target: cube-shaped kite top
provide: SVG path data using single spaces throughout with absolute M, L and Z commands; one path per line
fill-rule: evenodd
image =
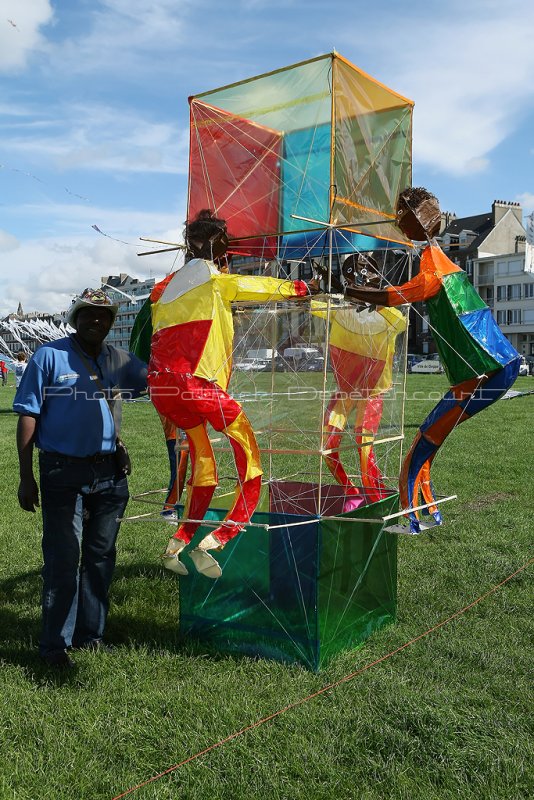
M 329 226 L 347 230 L 347 251 L 354 250 L 351 237 L 365 237 L 382 242 L 409 244 L 395 225 L 395 208 L 399 193 L 411 184 L 411 152 L 412 102 L 376 81 L 336 53 L 332 53 L 190 98 L 190 165 L 188 219 L 193 218 L 200 209 L 210 208 L 226 220 L 235 250 L 253 255 L 275 249 L 275 241 Z M 377 246 L 372 241 L 366 249 Z

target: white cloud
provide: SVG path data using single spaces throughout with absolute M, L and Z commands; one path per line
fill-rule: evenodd
M 40 29 L 53 19 L 53 11 L 50 0 L 5 0 L 0 3 L 1 14 L 0 23 L 0 72 L 7 72 L 14 71 L 24 68 L 30 55 L 37 50 L 42 48 L 44 40 Z
M 161 56 L 167 52 L 178 53 L 185 37 L 183 18 L 194 3 L 189 0 L 113 0 L 99 0 L 87 16 L 87 26 L 83 33 L 64 40 L 60 43 L 50 42 L 48 50 L 52 68 L 60 64 L 72 75 L 93 73 L 112 70 L 115 77 L 119 75 L 132 77 L 132 69 L 137 75 L 143 68 L 152 72 L 166 67 Z
M 0 253 L 4 253 L 9 252 L 18 248 L 20 244 L 16 237 L 3 230 L 0 229 Z
M 520 203 L 522 207 L 525 214 L 531 214 L 534 210 L 534 193 L 530 192 L 526 192 L 516 195 L 516 201 Z
M 187 157 L 189 141 L 189 130 L 180 130 L 177 125 L 161 122 L 153 122 L 134 112 L 100 105 L 70 105 L 65 108 L 50 108 L 45 111 L 36 111 L 32 119 L 28 107 L 21 107 L 14 121 L 0 126 L 3 132 L 2 143 L 4 154 L 11 154 L 18 159 L 27 158 L 34 162 L 49 162 L 54 169 L 61 171 L 75 169 L 133 172 L 187 173 L 188 166 Z
M 186 212 L 182 209 L 172 214 L 149 214 L 126 209 L 116 210 L 67 205 L 45 205 L 41 211 L 62 221 L 55 236 L 23 241 L 3 259 L 3 267 L 0 279 L 0 318 L 14 311 L 20 301 L 26 311 L 58 312 L 67 308 L 73 295 L 90 286 L 98 285 L 102 276 L 124 273 L 139 277 L 163 277 L 182 257 L 179 251 L 140 258 L 136 253 L 159 248 L 159 246 L 139 241 L 139 235 L 171 242 L 181 242 L 181 222 Z M 39 208 L 21 208 L 21 213 L 39 213 Z M 102 235 L 91 229 L 91 225 L 96 223 L 107 236 Z M 81 226 L 88 234 L 79 234 Z
M 412 7 L 398 6 L 398 11 L 384 17 L 380 36 L 367 43 L 360 32 L 359 47 L 367 53 L 373 64 L 371 71 L 400 93 L 415 100 L 414 121 L 414 162 L 458 176 L 485 170 L 490 164 L 491 151 L 516 129 L 526 114 L 534 109 L 534 47 L 534 6 L 519 0 L 511 0 L 507 3 L 476 0 L 466 4 L 457 0 L 425 8 L 416 2 Z M 352 32 L 349 28 L 342 35 L 348 44 Z

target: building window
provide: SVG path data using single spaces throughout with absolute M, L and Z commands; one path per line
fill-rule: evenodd
M 508 290 L 507 297 L 508 300 L 517 300 L 521 299 L 521 284 L 512 284 L 507 287 Z
M 504 311 L 497 311 L 497 323 L 500 325 L 506 324 L 506 312 Z
M 507 310 L 507 325 L 521 324 L 521 310 L 519 309 Z
M 527 298 L 534 298 L 534 283 L 528 283 L 524 284 L 524 297 Z
M 497 286 L 497 301 L 502 301 L 507 299 L 507 287 L 503 285 L 501 286 Z

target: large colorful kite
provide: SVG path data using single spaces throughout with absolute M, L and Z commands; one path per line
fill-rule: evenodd
M 450 260 L 432 238 L 439 232 L 440 211 L 437 199 L 423 188 L 405 190 L 400 196 L 398 206 L 398 224 L 405 234 L 416 240 L 428 239 L 429 245 L 422 251 L 419 274 L 402 285 L 390 286 L 385 290 L 351 287 L 347 292 L 357 299 L 390 307 L 421 301 L 426 302 L 432 333 L 451 387 L 422 424 L 402 467 L 400 478 L 400 496 L 402 508 L 410 511 L 410 532 L 419 534 L 421 526 L 417 512 L 413 510 L 418 504 L 419 490 L 437 525 L 442 523 L 441 513 L 433 503 L 436 499 L 430 478 L 430 466 L 439 448 L 446 438 L 457 426 L 494 403 L 510 388 L 519 373 L 520 357 L 497 325 L 490 309 L 477 293 L 464 271 Z
M 384 518 L 398 506 L 397 480 L 401 454 L 406 336 L 395 314 L 362 315 L 361 335 L 372 351 L 373 331 L 380 321 L 382 341 L 390 342 L 379 354 L 388 379 L 375 385 L 380 410 L 363 430 L 335 430 L 336 440 L 326 445 L 331 432 L 323 430 L 330 397 L 340 390 L 331 366 L 333 322 L 355 312 L 341 293 L 326 292 L 317 298 L 324 314 L 313 316 L 310 300 L 288 302 L 281 296 L 267 307 L 252 295 L 236 294 L 232 306 L 234 338 L 204 378 L 230 374 L 227 362 L 232 357 L 232 381 L 224 388 L 245 411 L 258 444 L 262 473 L 258 506 L 242 532 L 228 541 L 222 552 L 211 551 L 223 574 L 214 582 L 195 572 L 180 580 L 180 626 L 182 633 L 200 636 L 225 649 L 299 662 L 316 669 L 340 649 L 355 645 L 396 615 L 396 537 L 386 535 Z M 395 226 L 397 195 L 411 184 L 411 144 L 412 102 L 379 83 L 337 54 L 333 53 L 190 98 L 190 164 L 187 220 L 193 220 L 205 208 L 226 221 L 231 251 L 243 257 L 241 271 L 265 281 L 312 277 L 304 270 L 312 257 L 327 263 L 327 291 L 332 289 L 333 266 L 349 254 L 372 251 L 387 282 L 399 282 L 409 273 L 412 242 Z M 220 426 L 203 429 L 205 452 L 217 455 L 218 485 L 214 492 L 200 529 L 179 556 L 185 566 L 207 534 L 221 528 L 235 501 L 236 469 L 233 446 Z M 342 453 L 347 478 L 366 500 L 360 508 L 344 513 L 347 490 L 328 470 L 328 459 Z M 199 517 L 178 506 L 182 525 L 197 525 Z M 171 321 L 159 308 L 157 326 L 162 332 Z M 375 483 L 366 487 L 368 464 L 373 464 Z M 199 305 L 199 320 L 204 323 L 207 307 Z M 247 275 L 228 275 L 234 281 L 247 280 Z M 238 491 L 244 481 L 237 463 Z M 170 408 L 159 408 L 167 418 Z

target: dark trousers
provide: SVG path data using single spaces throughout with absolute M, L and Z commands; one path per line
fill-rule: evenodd
M 114 456 L 110 456 L 98 462 L 70 458 L 41 452 L 39 458 L 43 535 L 42 546 L 44 562 L 43 570 L 42 625 L 40 653 L 45 655 L 63 650 L 71 645 L 78 646 L 99 641 L 103 635 L 109 606 L 108 594 L 116 559 L 116 540 L 120 524 L 117 520 L 122 516 L 129 497 L 126 477 L 116 474 Z

